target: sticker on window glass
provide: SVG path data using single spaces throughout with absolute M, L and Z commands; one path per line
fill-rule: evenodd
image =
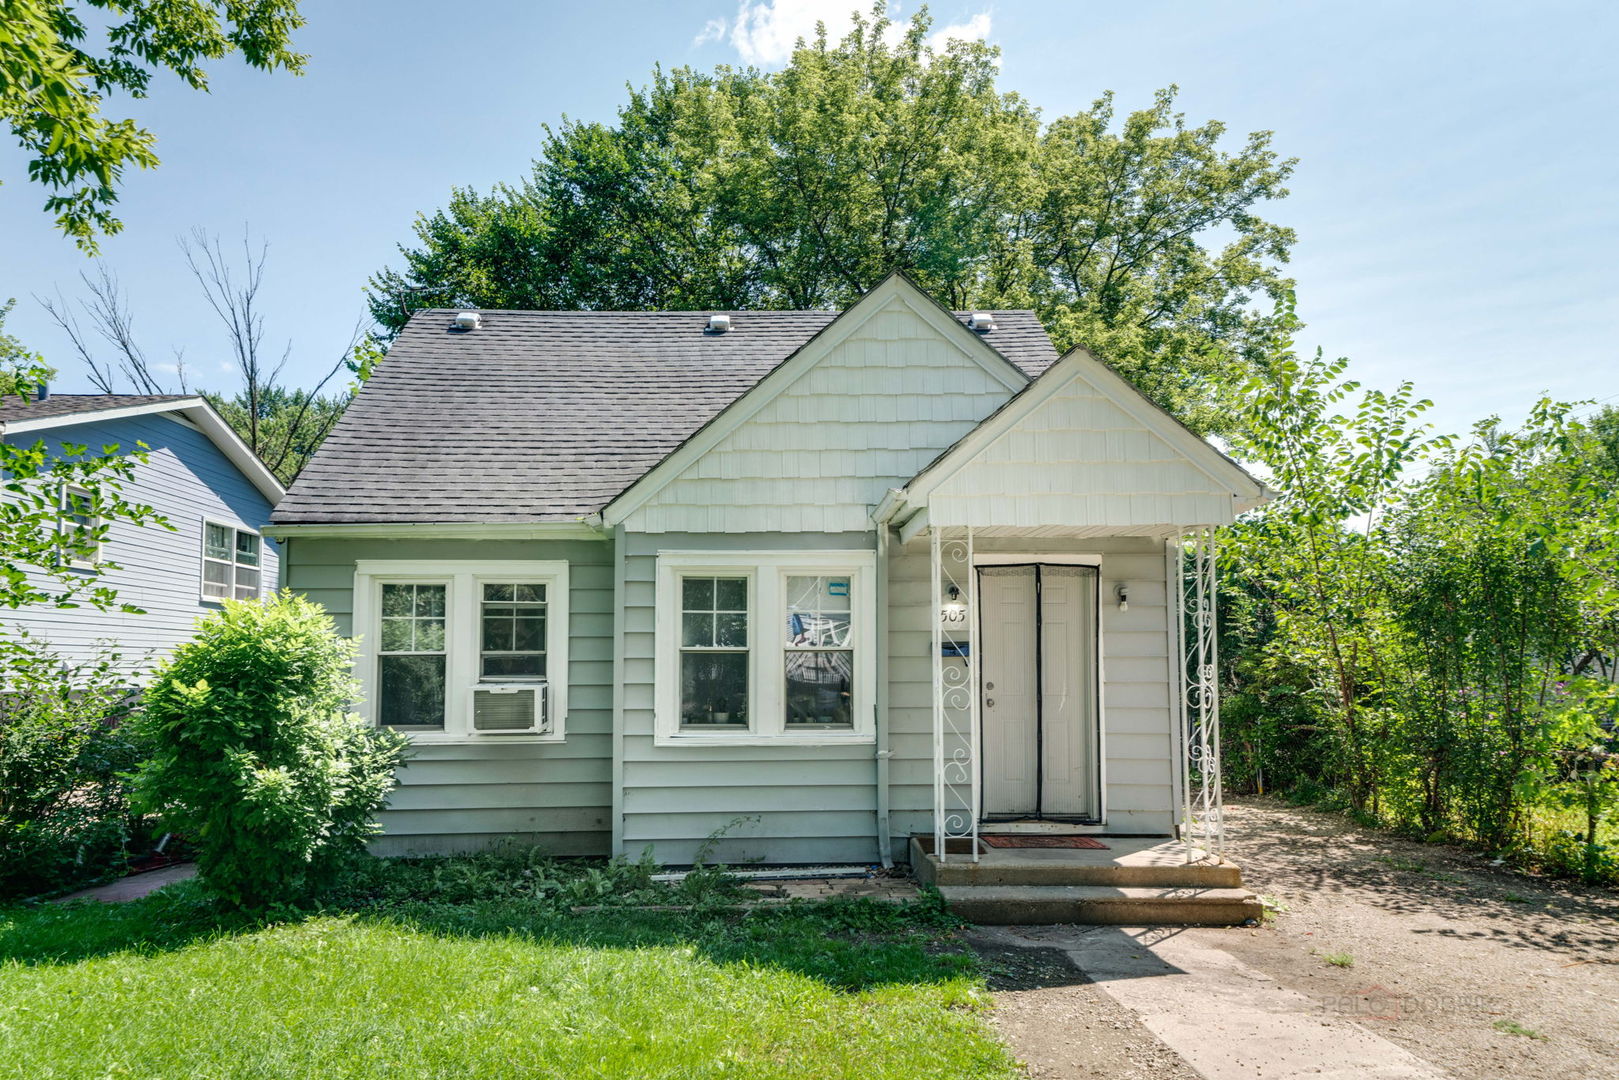
M 828 595 L 835 597 L 845 597 L 849 596 L 849 584 L 848 580 L 834 579 L 829 581 L 828 586 Z

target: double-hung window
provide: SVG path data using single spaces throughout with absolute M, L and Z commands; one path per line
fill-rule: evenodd
M 260 595 L 261 577 L 262 539 L 256 532 L 237 526 L 206 520 L 203 524 L 201 595 L 204 600 L 219 601 L 232 598 L 242 600 L 256 599 Z
M 835 574 L 789 575 L 785 578 L 785 723 L 790 729 L 853 729 L 855 666 L 850 576 Z
M 750 577 L 746 575 L 694 573 L 680 578 L 680 723 L 683 728 L 747 730 L 750 690 L 748 611 Z
M 562 740 L 567 707 L 568 572 L 566 562 L 525 560 L 496 561 L 360 560 L 355 575 L 354 630 L 360 641 L 358 671 L 362 688 L 362 713 L 378 725 L 395 727 L 424 742 L 487 739 Z
M 99 537 L 100 519 L 95 515 L 93 501 L 88 490 L 74 486 L 62 488 L 58 509 L 57 532 L 57 557 L 61 564 L 81 569 L 90 569 L 101 561 L 101 545 Z
M 405 731 L 443 731 L 445 719 L 447 664 L 447 582 L 385 582 L 380 585 L 380 616 L 377 652 L 377 692 L 379 713 L 386 725 Z
M 874 687 L 874 556 L 867 551 L 825 552 L 663 552 L 658 561 L 655 677 L 657 742 L 668 745 L 700 741 L 829 743 L 872 739 Z

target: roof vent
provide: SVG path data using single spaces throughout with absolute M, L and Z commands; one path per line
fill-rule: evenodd
M 707 331 L 714 333 L 723 333 L 729 331 L 731 327 L 731 315 L 715 313 L 710 315 L 706 327 Z
M 983 332 L 996 330 L 996 322 L 993 312 L 972 312 L 969 318 L 968 327 L 976 331 Z
M 463 311 L 457 313 L 454 318 L 454 325 L 456 329 L 467 331 L 475 330 L 481 327 L 481 314 L 476 311 Z

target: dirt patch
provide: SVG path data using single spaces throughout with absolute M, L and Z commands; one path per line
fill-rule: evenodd
M 1323 1010 L 1345 1015 L 1458 1077 L 1536 1080 L 1619 1077 L 1619 892 L 1523 876 L 1461 849 L 1415 843 L 1354 826 L 1344 816 L 1292 808 L 1275 801 L 1249 799 L 1227 804 L 1228 855 L 1243 867 L 1245 884 L 1273 901 L 1280 911 L 1265 928 L 1188 931 L 1320 1002 Z
M 1108 1080 L 1197 1080 L 1198 1074 L 1124 1009 L 1091 984 L 1060 949 L 1006 947 L 970 932 L 966 940 L 980 957 L 996 1005 L 992 1020 L 999 1034 L 1025 1066 L 1028 1076 L 1037 1080 L 1104 1077 Z

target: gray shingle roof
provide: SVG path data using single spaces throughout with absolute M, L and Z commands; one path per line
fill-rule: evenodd
M 105 411 L 113 409 L 191 399 L 197 395 L 120 395 L 98 394 L 53 394 L 43 401 L 23 401 L 15 396 L 7 396 L 0 400 L 0 423 Z
M 452 330 L 453 310 L 418 311 L 273 515 L 276 524 L 396 522 L 566 522 L 599 510 L 838 316 L 833 311 L 754 311 L 733 313 L 730 333 L 706 334 L 704 312 L 482 311 L 482 328 L 468 333 Z M 1004 311 L 986 340 L 1032 378 L 1056 361 L 1056 350 L 1031 311 Z

